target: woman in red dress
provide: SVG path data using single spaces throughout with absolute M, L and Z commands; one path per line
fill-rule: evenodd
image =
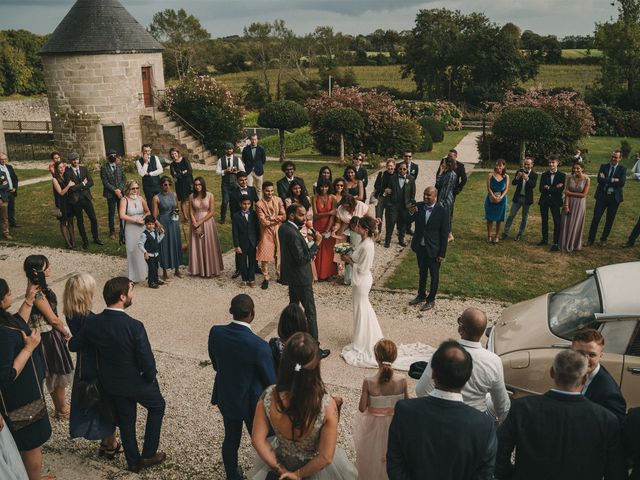
M 333 226 L 336 212 L 336 201 L 334 196 L 329 194 L 330 184 L 328 180 L 321 178 L 318 182 L 316 193 L 313 202 L 313 225 L 315 230 L 323 236 L 319 249 L 314 260 L 319 281 L 326 280 L 337 274 L 337 267 L 334 261 L 334 251 L 335 239 L 331 235 L 331 230 Z

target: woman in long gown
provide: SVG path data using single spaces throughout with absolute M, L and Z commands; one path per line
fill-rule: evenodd
M 353 196 L 345 192 L 338 204 L 337 202 L 338 207 L 336 213 L 336 218 L 332 232 L 332 236 L 339 242 L 347 242 L 352 243 L 350 238 L 346 238 L 345 232 L 349 227 L 352 217 L 363 217 L 369 215 L 369 208 L 365 203 L 358 200 Z M 346 285 L 351 285 L 351 271 L 347 272 L 347 269 L 339 254 L 334 254 L 334 261 L 337 264 L 339 273 L 344 273 L 343 283 Z M 359 243 L 359 240 L 353 243 Z
M 159 263 L 163 270 L 163 280 L 168 280 L 168 275 L 167 270 L 173 269 L 176 277 L 181 278 L 179 267 L 182 263 L 182 253 L 181 234 L 179 222 L 179 217 L 178 200 L 175 193 L 171 192 L 171 180 L 168 176 L 164 176 L 160 179 L 161 187 L 161 192 L 153 197 L 153 214 L 163 227 L 165 237 L 160 244 Z
M 127 182 L 119 206 L 119 216 L 124 225 L 125 244 L 127 253 L 128 277 L 132 282 L 137 283 L 142 282 L 147 278 L 148 268 L 143 253 L 138 246 L 138 242 L 144 229 L 144 217 L 150 214 L 146 201 L 143 197 L 139 195 L 140 189 L 139 185 L 136 181 L 132 180 Z
M 485 211 L 485 217 L 487 221 L 487 242 L 497 244 L 499 241 L 501 225 L 505 219 L 507 207 L 507 195 L 509 188 L 509 178 L 506 172 L 506 162 L 502 159 L 497 159 L 493 172 L 488 175 L 487 180 L 487 194 L 484 207 Z M 492 230 L 495 222 L 495 236 L 492 236 Z
M 207 192 L 205 180 L 201 176 L 194 179 L 194 192 L 190 197 L 190 204 L 191 232 L 189 246 L 189 264 L 188 268 L 189 274 L 201 276 L 208 278 L 212 276 L 219 276 L 223 269 L 223 261 L 214 216 L 214 198 L 212 193 Z
M 584 175 L 584 164 L 580 162 L 575 162 L 572 168 L 572 175 L 568 178 L 561 218 L 561 231 L 559 245 L 561 251 L 566 252 L 578 251 L 582 249 L 582 238 L 586 208 L 586 197 L 589 191 L 590 185 L 590 180 L 588 176 Z
M 340 411 L 341 399 L 335 399 L 326 391 L 320 375 L 320 355 L 318 343 L 310 334 L 299 332 L 289 338 L 281 357 L 277 384 L 267 387 L 256 407 L 252 436 L 252 441 L 259 456 L 247 477 L 253 480 L 265 480 L 270 472 L 277 472 L 277 478 L 297 480 L 305 479 L 316 480 L 355 480 L 358 474 L 342 449 L 336 446 Z M 272 430 L 277 440 L 272 444 L 268 438 Z
M 318 183 L 313 201 L 313 225 L 316 231 L 324 236 L 314 260 L 319 281 L 326 280 L 337 274 L 337 268 L 334 262 L 334 252 L 335 238 L 331 236 L 331 231 L 334 221 L 334 216 L 336 212 L 335 197 L 329 194 L 330 184 L 328 180 L 321 178 Z

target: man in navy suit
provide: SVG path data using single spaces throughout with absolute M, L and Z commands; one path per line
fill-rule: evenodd
M 405 151 L 403 154 L 403 160 L 407 167 L 408 174 L 416 180 L 419 172 L 419 168 L 417 164 L 412 162 L 412 151 Z
M 240 201 L 241 197 L 245 195 L 249 197 L 254 207 L 259 198 L 255 187 L 249 185 L 249 176 L 247 172 L 241 171 L 236 175 L 237 183 L 232 189 L 229 195 L 229 207 L 232 219 L 237 212 L 241 210 Z M 240 257 L 236 253 L 235 258 L 236 271 L 232 275 L 232 279 L 239 277 L 241 272 L 240 265 Z
M 241 286 L 249 286 L 255 289 L 256 254 L 256 250 L 260 235 L 260 227 L 258 217 L 255 211 L 251 208 L 252 204 L 252 199 L 247 195 L 243 195 L 240 199 L 240 203 L 241 209 L 232 216 L 232 234 L 235 251 L 239 269 L 242 276 L 242 281 Z
M 127 315 L 124 310 L 132 304 L 133 294 L 133 284 L 127 277 L 116 277 L 106 282 L 103 291 L 103 295 L 107 308 L 100 314 L 88 317 L 82 330 L 70 340 L 69 346 L 72 351 L 81 351 L 85 346 L 94 348 L 98 353 L 99 375 L 100 385 L 113 403 L 128 467 L 133 472 L 161 463 L 166 459 L 166 454 L 158 450 L 165 405 L 156 377 L 157 371 L 154 357 L 143 323 Z M 137 404 L 141 405 L 148 411 L 142 455 L 140 454 L 136 437 Z
M 451 340 L 442 343 L 431 359 L 433 380 L 436 388 L 426 397 L 398 401 L 389 431 L 387 454 L 387 473 L 390 480 L 412 480 L 435 479 L 462 480 L 466 479 L 492 480 L 497 446 L 495 422 L 487 415 L 463 403 L 461 390 L 470 378 L 473 365 L 471 355 L 455 341 Z
M 587 380 L 583 388 L 582 393 L 590 400 L 602 406 L 610 411 L 617 416 L 621 423 L 623 422 L 626 414 L 626 402 L 617 383 L 604 366 L 600 363 L 604 348 L 605 341 L 601 333 L 594 329 L 582 329 L 575 334 L 572 341 L 572 349 L 584 355 L 588 361 Z
M 231 324 L 213 326 L 210 331 L 208 345 L 209 355 L 216 374 L 212 397 L 212 404 L 217 405 L 223 417 L 225 433 L 222 448 L 222 456 L 227 479 L 237 480 L 244 477 L 238 469 L 238 450 L 241 439 L 243 422 L 251 435 L 256 406 L 260 396 L 267 386 L 275 383 L 276 379 L 271 351 L 268 343 L 252 332 L 251 324 L 255 316 L 253 300 L 247 294 L 239 294 L 232 299 L 229 311 L 233 317 Z
M 419 278 L 418 295 L 408 304 L 416 305 L 424 301 L 421 311 L 433 309 L 439 282 L 439 271 L 441 263 L 444 259 L 448 243 L 449 227 L 449 214 L 446 208 L 437 202 L 437 189 L 431 185 L 424 190 L 424 201 L 416 204 L 410 211 L 410 221 L 415 223 L 415 230 L 410 247 L 415 252 L 419 270 Z M 429 296 L 426 293 L 426 283 L 428 275 L 431 275 Z
M 597 179 L 598 184 L 595 195 L 596 201 L 588 238 L 586 246 L 591 246 L 595 241 L 599 223 L 603 214 L 606 213 L 605 225 L 600 238 L 600 246 L 606 246 L 608 237 L 614 222 L 616 214 L 620 204 L 623 200 L 623 190 L 626 180 L 626 168 L 620 164 L 621 154 L 620 150 L 615 150 L 612 154 L 610 163 L 601 165 L 599 171 Z
M 566 175 L 558 170 L 559 159 L 557 155 L 551 155 L 548 159 L 549 169 L 542 174 L 539 187 L 540 195 L 539 204 L 541 216 L 542 236 L 541 241 L 536 245 L 541 246 L 548 245 L 548 226 L 549 212 L 551 212 L 554 227 L 551 251 L 559 251 L 558 243 L 560 238 L 561 218 L 561 210 L 563 203 L 563 191 L 565 187 L 566 179 Z
M 245 171 L 249 175 L 248 180 L 248 185 L 256 188 L 256 189 L 261 199 L 262 191 L 262 187 L 264 171 L 264 165 L 266 162 L 266 153 L 263 147 L 258 144 L 258 137 L 255 133 L 250 136 L 250 144 L 244 147 L 242 151 L 242 161 L 245 167 Z

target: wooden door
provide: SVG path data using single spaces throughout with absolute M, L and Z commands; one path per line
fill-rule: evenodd
M 143 93 L 144 103 L 145 107 L 153 107 L 152 80 L 152 67 L 142 67 L 141 71 L 142 73 L 142 79 Z

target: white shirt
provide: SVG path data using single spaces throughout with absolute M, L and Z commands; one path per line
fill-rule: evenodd
M 636 180 L 640 180 L 640 159 L 638 160 L 637 160 L 632 170 L 632 178 Z
M 434 204 L 430 205 L 426 205 L 426 207 L 430 208 L 431 210 L 429 210 L 425 209 L 425 227 L 428 222 L 432 213 L 432 210 L 434 208 L 435 204 L 435 201 Z M 425 246 L 425 241 L 424 237 L 423 237 L 420 242 L 421 246 Z
M 549 390 L 552 391 L 556 393 L 567 395 L 574 395 L 572 396 L 578 395 L 582 395 L 582 393 L 580 392 L 572 392 L 553 388 Z
M 124 312 L 125 310 L 120 308 L 108 307 L 106 307 L 105 310 L 110 310 L 120 312 Z
M 0 165 L 0 171 L 4 171 L 6 173 L 6 177 L 8 182 L 9 187 L 9 191 L 10 190 L 14 189 L 12 181 L 11 176 L 8 169 L 5 165 Z
M 473 362 L 473 367 L 470 379 L 463 388 L 461 393 L 465 404 L 483 412 L 487 411 L 487 393 L 491 397 L 499 423 L 506 417 L 510 407 L 510 402 L 504 382 L 504 375 L 502 361 L 496 354 L 482 347 L 481 343 L 461 339 L 457 342 L 471 355 Z M 416 386 L 416 396 L 421 397 L 432 393 L 435 387 L 432 380 L 431 364 L 429 363 Z
M 148 163 L 137 161 L 136 162 L 136 167 L 139 175 L 142 177 L 146 176 L 147 174 L 150 176 L 160 176 L 163 172 L 163 168 L 160 159 L 156 156 L 151 155 Z M 151 164 L 151 158 L 155 158 L 156 170 L 148 171 Z
M 585 394 L 592 381 L 596 375 L 597 375 L 600 370 L 601 365 L 599 363 L 596 368 L 587 376 L 587 379 L 585 384 L 582 390 L 582 393 Z
M 252 331 L 252 328 L 250 324 L 249 323 L 236 320 L 232 320 L 231 323 L 234 323 L 245 327 Z
M 219 176 L 223 176 L 226 174 L 225 169 L 230 166 L 234 166 L 234 156 L 227 157 L 227 155 L 220 157 L 217 163 L 216 170 L 216 174 Z M 238 171 L 245 171 L 245 166 L 241 159 L 236 157 L 238 165 Z
M 434 388 L 428 395 L 435 398 L 439 398 L 445 400 L 463 402 L 463 397 L 461 393 L 449 392 Z

